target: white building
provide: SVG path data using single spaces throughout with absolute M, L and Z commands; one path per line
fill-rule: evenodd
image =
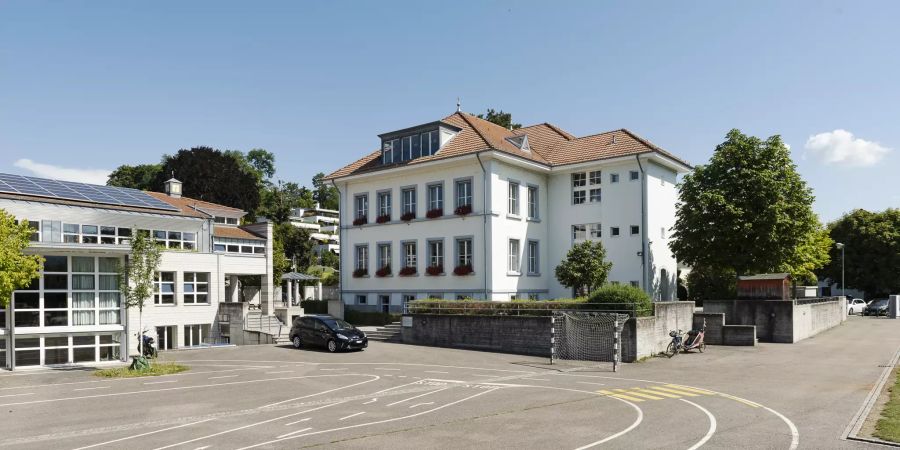
M 46 260 L 41 275 L 29 288 L 14 291 L 9 310 L 0 310 L 0 365 L 15 367 L 125 360 L 126 355 L 136 353 L 139 329 L 137 309 L 125 310 L 117 284 L 116 268 L 129 256 L 132 231 L 146 232 L 167 249 L 163 251 L 153 298 L 146 301 L 143 311 L 143 326 L 161 349 L 203 346 L 229 342 L 227 327 L 218 328 L 219 302 L 244 302 L 265 314 L 273 314 L 272 291 L 271 225 L 267 223 L 238 226 L 244 211 L 180 196 L 182 184 L 176 180 L 167 181 L 167 194 L 0 174 L 0 208 L 21 220 L 28 220 L 35 229 L 28 252 L 42 255 Z M 239 275 L 255 281 L 252 287 L 239 288 Z
M 311 208 L 297 208 L 293 210 L 289 220 L 292 225 L 296 227 L 305 229 L 310 232 L 310 239 L 317 242 L 313 249 L 317 255 L 326 250 L 336 254 L 340 252 L 339 237 L 340 220 L 338 211 L 323 208 L 317 203 L 315 207 Z
M 520 298 L 546 299 L 572 297 L 573 291 L 558 284 L 553 271 L 574 243 L 586 239 L 601 239 L 613 264 L 609 281 L 640 286 L 658 300 L 675 299 L 676 260 L 668 247 L 669 231 L 675 222 L 676 176 L 692 168 L 684 161 L 631 132 L 623 129 L 578 138 L 546 122 L 512 131 L 459 111 L 441 120 L 380 135 L 382 148 L 325 177 L 339 189 L 341 197 L 342 295 L 346 305 L 379 310 L 398 310 L 405 301 L 430 297 L 505 300 Z

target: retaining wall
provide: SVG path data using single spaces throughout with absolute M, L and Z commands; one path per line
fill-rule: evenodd
M 706 328 L 704 340 L 708 345 L 756 346 L 756 329 L 755 325 L 731 325 L 725 324 L 725 313 L 695 313 L 693 319 L 693 329 L 698 329 L 702 327 L 705 319 L 706 323 Z
M 804 300 L 704 300 L 703 313 L 720 313 L 724 315 L 725 323 L 737 325 L 755 325 L 758 338 L 763 341 L 781 343 L 794 343 L 840 324 L 846 319 L 846 303 L 837 297 L 810 304 Z
M 409 344 L 482 350 L 546 357 L 550 357 L 550 317 L 504 316 L 478 316 L 416 314 L 411 316 L 413 326 L 401 328 L 401 338 L 403 343 Z
M 671 340 L 668 332 L 679 329 L 687 331 L 692 328 L 694 309 L 694 302 L 654 302 L 654 316 L 634 318 L 627 320 L 623 328 L 621 337 L 622 353 L 622 362 L 633 362 L 642 358 L 655 355 L 665 350 Z

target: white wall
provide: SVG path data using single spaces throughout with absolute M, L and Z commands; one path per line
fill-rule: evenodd
M 654 300 L 672 301 L 677 299 L 676 284 L 677 264 L 674 254 L 669 248 L 670 238 L 675 221 L 676 206 L 678 199 L 675 171 L 646 160 L 643 164 L 646 175 L 647 197 L 647 235 L 649 251 L 648 258 L 649 291 Z M 666 278 L 661 277 L 665 271 Z

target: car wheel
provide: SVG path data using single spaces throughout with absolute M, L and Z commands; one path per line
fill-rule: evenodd
M 333 353 L 336 352 L 338 347 L 336 342 L 332 339 L 327 342 L 327 347 L 328 351 Z
M 292 340 L 293 347 L 298 349 L 302 347 L 302 342 L 299 336 L 294 336 Z

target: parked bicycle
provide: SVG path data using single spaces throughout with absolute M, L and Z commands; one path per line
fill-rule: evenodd
M 666 355 L 670 358 L 674 356 L 680 352 L 685 353 L 695 349 L 702 353 L 706 350 L 706 345 L 704 341 L 705 327 L 705 320 L 704 325 L 698 330 L 691 330 L 687 332 L 687 337 L 685 340 L 685 333 L 681 330 L 673 330 L 668 334 L 673 338 L 666 350 Z

